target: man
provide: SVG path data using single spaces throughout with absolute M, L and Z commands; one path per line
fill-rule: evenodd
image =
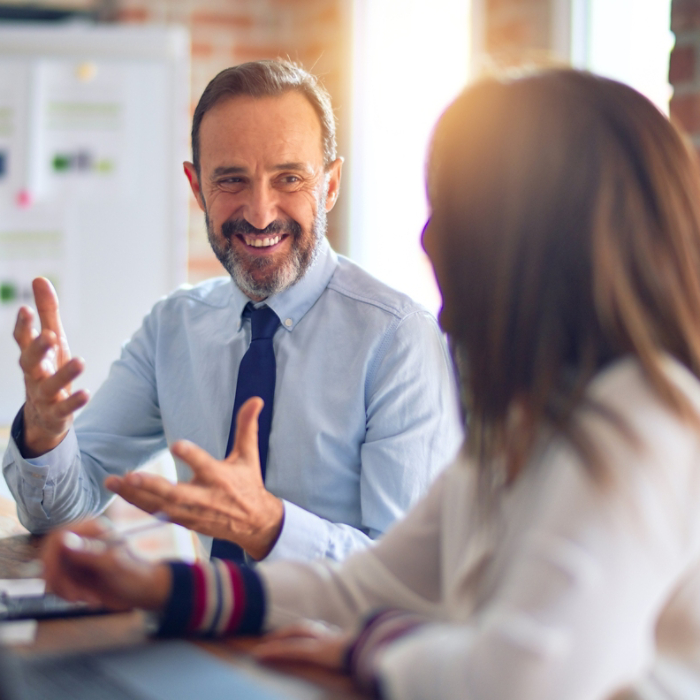
M 207 87 L 194 114 L 192 133 L 193 162 L 183 165 L 194 195 L 205 215 L 210 243 L 230 276 L 179 290 L 156 305 L 113 366 L 107 380 L 72 426 L 72 413 L 87 403 L 86 392 L 71 393 L 70 382 L 82 372 L 83 361 L 71 358 L 61 326 L 55 294 L 46 280 L 35 280 L 34 290 L 42 331 L 31 331 L 32 311 L 22 308 L 15 329 L 27 390 L 27 402 L 16 418 L 2 467 L 24 524 L 35 533 L 103 510 L 113 492 L 147 511 L 164 513 L 167 517 L 219 542 L 236 542 L 251 558 L 342 558 L 379 536 L 419 498 L 455 451 L 461 439 L 449 359 L 435 320 L 408 299 L 378 282 L 349 261 L 335 255 L 325 239 L 326 217 L 339 193 L 342 161 L 336 154 L 334 119 L 328 96 L 311 75 L 287 62 L 261 61 L 222 71 Z M 274 379 L 261 419 L 260 458 L 241 460 L 233 446 L 232 413 L 244 382 L 257 373 Z M 173 485 L 154 475 L 129 473 L 168 445 L 173 449 L 180 483 Z M 246 363 L 267 341 L 269 370 L 248 369 Z M 253 398 L 242 409 L 238 420 L 254 423 L 263 403 Z M 274 323 L 268 333 L 256 338 L 255 322 L 264 315 Z

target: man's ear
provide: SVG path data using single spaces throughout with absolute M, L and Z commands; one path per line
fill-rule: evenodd
M 342 157 L 338 157 L 329 167 L 326 174 L 327 182 L 326 212 L 329 212 L 334 206 L 337 200 L 340 191 L 341 173 L 344 159 Z
M 183 168 L 191 188 L 192 192 L 202 211 L 206 211 L 204 200 L 202 194 L 198 175 L 193 163 L 186 161 L 183 164 Z

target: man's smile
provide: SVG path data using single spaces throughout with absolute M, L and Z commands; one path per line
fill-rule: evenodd
M 235 234 L 234 237 L 244 244 L 246 249 L 254 249 L 266 252 L 271 252 L 279 247 L 289 236 L 289 234 L 277 234 L 262 234 L 258 235 L 248 234 Z
M 259 247 L 266 247 L 273 246 L 280 242 L 288 234 L 273 234 L 275 235 L 267 236 L 241 235 L 241 237 L 248 246 Z

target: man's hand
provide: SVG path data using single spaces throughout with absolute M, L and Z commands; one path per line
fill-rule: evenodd
M 20 365 L 24 373 L 26 400 L 24 408 L 24 430 L 22 452 L 25 457 L 34 457 L 45 453 L 57 446 L 64 438 L 72 422 L 72 414 L 87 403 L 89 397 L 86 391 L 72 392 L 71 383 L 84 369 L 83 361 L 77 358 L 72 359 L 58 311 L 58 299 L 52 284 L 46 278 L 36 278 L 33 282 L 34 296 L 41 324 L 40 334 L 32 327 L 34 312 L 27 307 L 20 307 L 14 332 L 14 337 L 20 349 Z
M 283 502 L 265 489 L 260 468 L 258 448 L 258 417 L 263 405 L 260 398 L 250 398 L 239 410 L 233 451 L 225 460 L 219 461 L 200 448 L 187 441 L 179 441 L 172 446 L 172 454 L 189 465 L 193 472 L 193 479 L 188 483 L 173 484 L 161 477 L 145 474 L 131 473 L 123 477 L 110 476 L 105 481 L 105 486 L 126 500 L 149 513 L 162 512 L 173 522 L 203 534 L 236 542 L 256 560 L 264 558 L 273 547 L 281 531 L 284 509 Z
M 101 605 L 114 610 L 128 610 L 135 607 L 151 610 L 162 610 L 166 604 L 172 584 L 169 566 L 162 564 L 153 564 L 135 558 L 126 547 L 113 544 L 109 538 L 110 533 L 100 521 L 89 521 L 72 525 L 70 530 L 56 531 L 47 536 L 42 552 L 45 579 L 49 590 L 70 601 L 83 601 L 95 605 Z

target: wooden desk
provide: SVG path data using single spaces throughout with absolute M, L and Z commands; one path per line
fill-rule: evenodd
M 36 639 L 30 646 L 16 647 L 17 653 L 27 654 L 56 651 L 89 651 L 137 644 L 147 639 L 145 617 L 138 612 L 39 621 Z M 341 675 L 297 665 L 277 666 L 273 669 L 256 663 L 245 653 L 257 643 L 254 637 L 211 641 L 196 641 L 197 645 L 233 665 L 244 668 L 253 675 L 289 685 L 292 692 L 299 686 L 299 678 L 316 686 L 317 700 L 360 700 L 363 696 L 354 690 L 349 679 Z M 0 578 L 22 578 L 27 576 L 26 563 L 36 558 L 40 548 L 40 539 L 24 534 L 0 538 Z M 299 697 L 304 697 L 302 687 Z

